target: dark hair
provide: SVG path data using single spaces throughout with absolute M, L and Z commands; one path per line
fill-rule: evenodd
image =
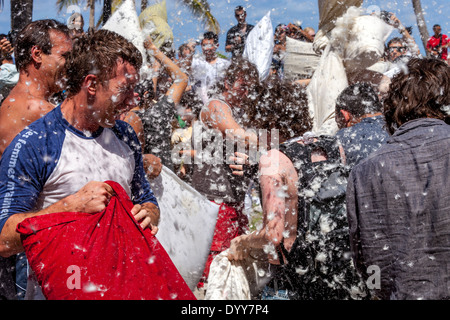
M 199 117 L 200 112 L 203 106 L 204 105 L 202 100 L 199 95 L 194 92 L 193 90 L 189 90 L 184 93 L 180 101 L 180 105 L 191 109 L 193 114 L 196 116 L 194 117 Z
M 211 31 L 210 31 L 203 33 L 203 37 L 202 42 L 203 40 L 203 39 L 212 40 L 210 39 L 214 40 L 214 43 L 217 44 L 219 43 L 219 38 L 217 34 Z
M 142 56 L 139 50 L 133 44 L 117 33 L 103 29 L 101 29 L 82 36 L 74 40 L 73 48 L 66 60 L 66 73 L 69 97 L 79 92 L 83 81 L 86 76 L 90 74 L 95 74 L 98 78 L 100 82 L 104 82 L 112 78 L 115 74 L 118 58 L 128 62 L 139 72 L 142 65 Z
M 255 64 L 251 63 L 248 59 L 239 56 L 232 59 L 230 65 L 225 72 L 224 79 L 224 84 L 227 83 L 227 85 L 231 87 L 240 79 L 244 79 L 247 86 L 249 92 L 247 97 L 245 97 L 248 101 L 257 99 L 255 95 L 259 92 L 260 88 L 260 84 L 259 73 L 257 68 Z
M 439 24 L 435 24 L 433 27 L 433 28 L 437 27 L 441 27 Z
M 31 50 L 34 46 L 38 46 L 44 54 L 49 55 L 53 46 L 50 39 L 50 31 L 61 32 L 69 37 L 69 30 L 66 25 L 53 19 L 46 19 L 42 20 L 37 20 L 30 23 L 23 28 L 16 37 L 15 50 L 14 52 L 16 65 L 18 71 L 24 70 L 31 62 Z
M 241 98 L 241 104 L 240 108 L 246 110 L 254 107 L 255 103 L 257 103 L 261 88 L 261 84 L 259 78 L 259 73 L 256 66 L 248 60 L 240 56 L 231 59 L 231 63 L 225 71 L 223 81 L 218 81 L 209 91 L 208 95 L 213 96 L 225 92 L 226 90 L 225 84 L 231 87 L 239 80 L 243 78 L 248 94 Z
M 270 75 L 263 83 L 263 88 L 259 96 L 257 105 L 253 108 L 248 110 L 249 124 L 253 127 L 259 129 L 278 129 L 281 137 L 287 140 L 299 136 L 312 129 L 312 121 L 308 107 L 306 90 L 299 85 L 281 79 L 275 75 Z
M 152 79 L 148 79 L 146 78 L 144 79 L 140 79 L 140 80 L 136 85 L 134 91 L 138 94 L 140 99 L 138 103 L 142 106 L 145 106 L 156 97 L 155 92 L 154 84 Z
M 244 7 L 242 5 L 238 5 L 237 7 L 236 5 L 235 12 L 238 11 L 244 11 L 245 12 L 246 11 Z
M 179 47 L 178 52 L 179 57 L 183 57 L 183 52 L 187 47 L 191 52 L 191 49 L 187 43 L 183 43 L 185 44 L 181 44 Z
M 394 37 L 396 38 L 392 38 L 387 44 L 387 48 L 389 48 L 389 46 L 393 43 L 400 43 L 404 44 L 405 42 L 404 40 L 398 37 Z
M 11 44 L 12 47 L 14 45 L 14 41 L 12 35 L 12 33 L 10 32 L 7 34 L 0 34 L 0 40 L 4 38 L 6 38 Z
M 384 101 L 384 113 L 388 130 L 392 135 L 398 127 L 411 120 L 422 118 L 434 118 L 443 120 L 448 122 L 449 116 L 445 111 L 440 108 L 450 105 L 450 67 L 444 62 L 437 59 L 429 58 L 423 59 L 413 58 L 406 64 L 407 72 L 401 72 L 394 76 L 391 82 L 388 93 Z
M 345 88 L 339 95 L 336 101 L 336 109 L 335 113 L 339 114 L 340 110 L 345 110 L 349 112 L 356 117 L 360 117 L 366 114 L 381 112 L 383 111 L 383 107 L 375 91 L 371 85 L 367 83 L 356 83 Z

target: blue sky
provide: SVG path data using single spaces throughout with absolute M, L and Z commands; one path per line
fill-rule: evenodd
M 319 15 L 317 1 L 311 0 L 210 0 L 211 10 L 214 16 L 218 19 L 221 29 L 219 51 L 224 52 L 224 44 L 226 31 L 237 22 L 234 17 L 234 9 L 238 4 L 247 7 L 247 22 L 255 24 L 270 10 L 273 27 L 280 23 L 285 23 L 301 21 L 303 27 L 310 26 L 317 30 Z M 176 47 L 190 39 L 197 39 L 205 30 L 204 26 L 182 5 L 176 0 L 166 0 L 169 19 L 169 23 L 174 33 Z M 377 6 L 383 10 L 387 10 L 395 13 L 405 26 L 413 26 L 413 35 L 420 48 L 424 52 L 411 2 L 410 0 L 392 0 L 388 1 L 378 0 L 364 0 L 363 7 Z M 444 33 L 450 35 L 448 0 L 422 0 L 422 4 L 425 14 L 428 29 L 431 35 L 432 26 L 437 23 L 441 25 Z M 58 14 L 56 6 L 56 0 L 34 0 L 33 19 L 54 18 L 65 23 L 70 13 L 64 11 Z M 0 32 L 4 33 L 10 30 L 10 2 L 5 0 L 5 5 L 0 14 Z M 89 11 L 86 5 L 87 1 L 82 0 L 80 8 L 85 20 L 88 21 Z M 140 9 L 140 0 L 136 0 L 138 14 Z M 100 13 L 100 4 L 97 4 L 97 17 Z M 398 36 L 398 32 L 393 32 L 391 37 Z M 150 5 L 158 0 L 148 0 Z

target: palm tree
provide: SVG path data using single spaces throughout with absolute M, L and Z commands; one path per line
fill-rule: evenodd
M 103 25 L 108 20 L 111 15 L 112 11 L 112 0 L 104 0 L 103 4 L 102 21 Z
M 13 39 L 14 39 L 18 32 L 29 23 L 32 21 L 33 4 L 33 0 L 11 0 L 11 32 Z M 1 4 L 3 7 L 3 0 Z
M 177 0 L 190 9 L 193 15 L 201 20 L 201 22 L 210 30 L 219 33 L 220 29 L 219 23 L 216 18 L 212 15 L 211 10 L 209 4 L 207 0 Z M 108 18 L 111 13 L 122 3 L 122 0 L 104 0 L 103 5 L 103 13 L 100 22 L 105 22 Z M 56 3 L 57 3 L 58 11 L 59 12 L 71 5 L 79 4 L 80 0 L 57 0 Z M 95 6 L 95 0 L 88 0 L 90 9 L 90 18 L 89 27 L 93 28 L 95 24 L 94 20 Z M 141 11 L 145 10 L 148 4 L 148 0 L 141 0 Z
M 214 33 L 219 34 L 220 30 L 220 26 L 216 18 L 212 15 L 209 4 L 207 0 L 178 0 L 188 8 L 189 8 L 194 16 L 201 19 L 202 23 L 211 31 L 216 32 Z
M 145 0 L 141 0 L 141 12 L 145 10 L 147 7 L 147 2 L 149 1 Z
M 412 0 L 412 3 L 416 17 L 417 21 L 417 23 L 421 38 L 424 48 L 426 49 L 427 42 L 430 36 L 429 35 L 427 27 L 422 8 L 420 0 Z

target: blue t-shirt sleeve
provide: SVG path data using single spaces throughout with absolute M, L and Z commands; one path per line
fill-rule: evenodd
M 154 204 L 159 207 L 157 200 L 152 190 L 146 174 L 143 163 L 142 149 L 137 136 L 133 128 L 126 122 L 118 120 L 113 130 L 118 137 L 128 145 L 134 153 L 135 165 L 135 170 L 131 186 L 132 196 L 132 201 L 136 204 L 141 204 L 149 202 Z
M 45 174 L 45 168 L 41 165 L 46 161 L 46 157 L 42 155 L 41 151 L 44 151 L 39 146 L 42 141 L 39 133 L 35 131 L 25 129 L 16 137 L 6 149 L 1 158 L 0 165 L 0 232 L 11 215 L 19 213 L 28 212 L 34 209 L 38 198 L 44 184 Z

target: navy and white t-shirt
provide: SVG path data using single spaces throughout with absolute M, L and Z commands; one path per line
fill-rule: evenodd
M 100 127 L 97 131 L 91 134 L 79 131 L 68 123 L 63 116 L 59 105 L 42 118 L 34 122 L 15 137 L 2 156 L 0 163 L 0 232 L 8 218 L 13 214 L 41 210 L 78 191 L 90 181 L 115 181 L 122 186 L 135 204 L 142 204 L 148 202 L 158 205 L 146 176 L 143 164 L 140 144 L 134 131 L 130 125 L 122 121 L 117 121 L 114 127 L 110 129 Z

